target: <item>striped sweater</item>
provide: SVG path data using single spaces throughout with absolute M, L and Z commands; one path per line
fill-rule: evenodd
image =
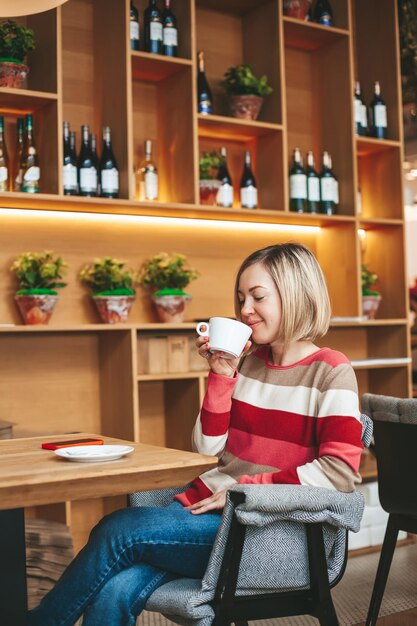
M 286 366 L 275 366 L 268 362 L 269 347 L 262 347 L 243 360 L 238 374 L 233 379 L 209 372 L 207 391 L 193 433 L 193 448 L 201 453 L 219 456 L 218 467 L 204 473 L 194 480 L 188 490 L 176 497 L 185 505 L 197 502 L 237 483 L 292 484 L 319 486 L 346 492 L 353 491 L 355 483 L 361 482 L 358 472 L 362 448 L 360 415 L 356 377 L 348 359 L 341 353 L 324 347 L 296 363 Z

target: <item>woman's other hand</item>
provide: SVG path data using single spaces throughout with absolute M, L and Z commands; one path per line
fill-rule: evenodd
M 189 510 L 194 514 L 199 514 L 206 513 L 212 510 L 221 510 L 225 507 L 227 488 L 217 493 L 192 505 L 185 507 L 184 506 L 185 510 Z
M 240 360 L 249 350 L 252 344 L 249 340 L 245 346 L 241 356 L 238 358 L 229 359 L 222 356 L 223 353 L 219 351 L 212 353 L 210 351 L 209 336 L 199 336 L 196 342 L 197 349 L 200 356 L 206 359 L 212 372 L 217 374 L 229 377 L 233 377 L 239 364 Z

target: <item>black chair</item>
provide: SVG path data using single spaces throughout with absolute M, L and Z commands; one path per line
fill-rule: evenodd
M 416 495 L 417 467 L 416 451 L 417 447 L 417 399 L 403 399 L 367 394 L 363 397 L 362 410 L 374 420 L 374 449 L 377 461 L 379 497 L 382 506 L 389 516 L 372 595 L 366 622 L 366 626 L 374 626 L 377 622 L 379 612 L 389 573 L 399 531 L 403 530 L 412 533 L 417 533 L 417 499 Z

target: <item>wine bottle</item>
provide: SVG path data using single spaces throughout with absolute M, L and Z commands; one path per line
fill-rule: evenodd
M 24 142 L 24 117 L 17 117 L 16 128 L 17 134 L 16 141 L 16 145 L 14 157 L 13 172 L 13 191 L 21 191 L 22 186 L 23 174 L 21 167 L 21 159 L 23 150 Z
M 210 87 L 206 78 L 205 71 L 204 53 L 201 50 L 198 54 L 198 63 L 197 86 L 198 112 L 205 115 L 212 114 L 213 110 L 212 99 L 212 95 Z
M 0 115 L 0 192 L 4 192 L 9 191 L 9 161 L 7 149 L 5 140 L 4 131 L 4 117 Z
M 139 49 L 140 35 L 139 20 L 139 16 L 137 8 L 134 5 L 132 0 L 130 2 L 130 41 L 131 49 L 138 51 Z
M 100 191 L 102 197 L 113 198 L 117 198 L 119 193 L 119 173 L 116 160 L 113 152 L 111 138 L 111 128 L 107 126 L 103 128 L 103 140 L 100 164 Z
M 228 169 L 227 162 L 227 151 L 225 147 L 222 147 L 220 151 L 221 157 L 221 162 L 218 171 L 217 178 L 221 183 L 220 187 L 217 194 L 216 202 L 218 206 L 227 207 L 233 207 L 233 191 L 232 180 Z
M 164 9 L 162 20 L 163 26 L 163 53 L 167 56 L 176 57 L 178 53 L 178 34 L 176 18 L 171 9 L 171 0 L 165 0 Z
M 293 152 L 293 164 L 289 174 L 290 198 L 290 210 L 296 212 L 304 212 L 306 207 L 307 195 L 307 177 L 302 165 L 301 153 L 298 147 Z
M 329 0 L 317 0 L 313 13 L 314 21 L 320 24 L 327 26 L 333 26 L 333 15 L 332 8 L 330 4 Z
M 330 161 L 328 151 L 323 152 L 322 170 L 320 174 L 320 184 L 321 206 L 321 212 L 330 215 L 334 213 L 335 183 L 333 175 L 330 166 Z
M 256 209 L 258 205 L 258 195 L 256 181 L 251 168 L 251 155 L 249 150 L 246 149 L 244 159 L 244 166 L 240 186 L 240 204 L 242 208 Z
M 24 145 L 22 152 L 21 162 L 22 176 L 22 191 L 30 193 L 39 193 L 40 170 L 38 156 L 33 137 L 33 117 L 31 114 L 27 114 L 25 120 L 26 131 Z
M 161 13 L 157 5 L 156 0 L 149 0 L 149 4 L 144 13 L 145 50 L 145 51 L 158 54 L 162 54 L 163 38 L 163 29 Z
M 329 166 L 334 182 L 334 198 L 333 196 L 334 204 L 334 212 L 336 212 L 339 205 L 339 183 L 337 178 L 333 170 L 332 163 L 332 158 L 329 153 L 328 157 L 329 165 Z
M 70 131 L 70 126 L 69 122 L 64 121 L 63 126 L 64 157 L 63 162 L 63 187 L 64 195 L 77 195 L 78 193 L 77 167 L 76 158 L 71 148 Z
M 367 110 L 362 97 L 360 84 L 359 81 L 355 81 L 354 102 L 354 109 L 355 127 L 355 131 L 357 135 L 362 136 L 367 135 Z
M 97 169 L 92 152 L 90 139 L 89 126 L 87 125 L 81 125 L 81 146 L 77 164 L 78 168 L 78 172 L 79 194 L 82 196 L 97 196 Z
M 372 132 L 373 136 L 380 139 L 385 139 L 387 136 L 387 108 L 381 96 L 380 83 L 376 80 L 374 88 L 374 97 L 371 103 L 370 108 Z
M 307 166 L 306 170 L 307 184 L 307 212 L 311 213 L 315 213 L 319 212 L 320 208 L 320 180 L 318 174 L 315 169 L 313 152 L 309 151 L 307 154 Z
M 159 191 L 158 178 L 158 174 L 156 166 L 152 159 L 152 141 L 149 139 L 145 141 L 145 158 L 137 173 L 138 191 L 139 201 L 153 201 L 158 199 Z

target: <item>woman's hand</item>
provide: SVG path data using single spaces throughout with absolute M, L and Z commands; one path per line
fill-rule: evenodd
M 214 494 L 208 498 L 204 499 L 199 502 L 189 506 L 185 507 L 184 506 L 185 510 L 189 510 L 194 514 L 199 514 L 206 513 L 212 510 L 221 510 L 225 507 L 227 489 L 225 489 L 215 494 Z
M 229 377 L 233 377 L 237 369 L 240 360 L 249 350 L 252 344 L 250 340 L 247 342 L 241 356 L 238 358 L 229 359 L 222 356 L 223 353 L 219 351 L 212 353 L 210 351 L 209 336 L 199 336 L 196 342 L 198 352 L 202 357 L 206 359 L 212 371 L 217 374 Z

